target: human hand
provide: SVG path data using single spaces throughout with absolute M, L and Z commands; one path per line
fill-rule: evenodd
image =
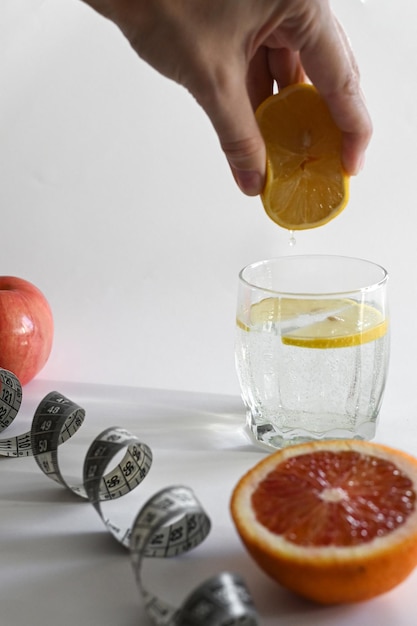
M 274 80 L 280 88 L 308 77 L 325 99 L 335 121 L 343 133 L 342 158 L 346 173 L 353 175 L 359 172 L 372 131 L 371 121 L 360 88 L 359 71 L 345 33 L 331 11 L 328 0 L 192 0 L 83 0 L 118 25 L 140 57 L 161 73 L 187 88 L 209 116 L 236 180 L 243 192 L 249 195 L 259 195 L 264 185 L 266 156 L 265 147 L 254 114 L 254 109 L 272 93 Z

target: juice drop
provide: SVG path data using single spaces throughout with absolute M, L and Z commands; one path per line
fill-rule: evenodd
M 293 229 L 292 231 L 291 229 L 289 232 L 290 237 L 289 238 L 289 245 L 290 247 L 294 247 L 296 244 L 296 240 Z

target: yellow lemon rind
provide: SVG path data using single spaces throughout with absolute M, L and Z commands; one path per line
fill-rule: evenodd
M 325 349 L 353 347 L 377 340 L 385 335 L 388 329 L 388 321 L 386 320 L 364 331 L 343 336 L 331 337 L 303 337 L 291 335 L 283 335 L 281 338 L 283 344 L 296 347 L 315 349 Z

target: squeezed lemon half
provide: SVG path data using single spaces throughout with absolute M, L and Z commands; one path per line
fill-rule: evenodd
M 265 100 L 256 111 L 256 117 L 265 142 L 267 154 L 267 173 L 265 186 L 261 194 L 262 203 L 267 214 L 273 221 L 282 227 L 291 230 L 298 230 L 314 228 L 325 224 L 338 215 L 347 205 L 349 194 L 349 177 L 344 170 L 342 163 L 342 133 L 335 123 L 324 100 L 313 85 L 301 83 L 288 86 Z

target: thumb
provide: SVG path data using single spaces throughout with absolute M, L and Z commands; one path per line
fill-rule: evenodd
M 222 148 L 228 161 L 235 179 L 241 190 L 246 194 L 252 196 L 258 195 L 263 189 L 265 177 L 266 151 L 264 142 L 259 129 L 244 81 L 242 81 L 243 89 L 239 89 L 239 85 L 235 85 L 236 89 L 232 92 L 224 90 L 219 94 L 219 89 L 214 99 L 210 101 L 210 106 L 203 106 L 211 121 L 217 134 Z

